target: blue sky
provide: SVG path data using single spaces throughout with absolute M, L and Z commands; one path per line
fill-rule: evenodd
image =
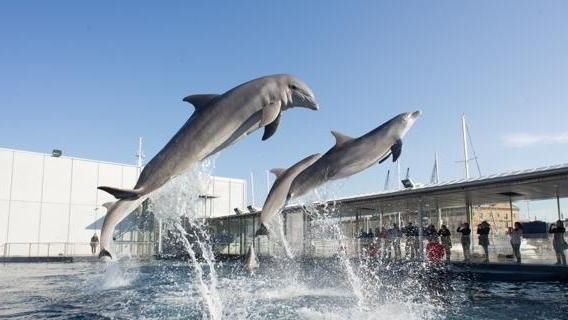
M 320 103 L 321 110 L 293 109 L 286 112 L 275 136 L 262 143 L 260 130 L 217 156 L 214 174 L 247 179 L 252 171 L 255 176 L 257 206 L 261 205 L 266 192 L 265 171 L 274 167 L 286 167 L 309 154 L 328 150 L 335 142 L 329 130 L 336 130 L 355 137 L 366 133 L 398 113 L 420 109 L 424 113 L 405 138 L 400 164 L 403 171 L 409 166 L 414 181 L 429 182 L 435 153 L 438 152 L 441 180 L 463 177 L 460 115 L 465 114 L 482 175 L 568 162 L 568 1 L 238 1 L 177 1 L 159 2 L 142 1 L 98 2 L 56 1 L 6 1 L 0 3 L 0 147 L 46 152 L 61 147 L 66 155 L 124 163 L 134 163 L 138 137 L 143 136 L 146 162 L 159 151 L 193 112 L 193 107 L 181 101 L 184 96 L 198 93 L 223 92 L 243 82 L 270 73 L 292 73 L 310 84 Z M 352 177 L 342 184 L 342 195 L 383 190 L 387 170 L 396 168 L 392 163 L 382 163 Z M 478 175 L 475 165 L 471 165 L 472 176 Z

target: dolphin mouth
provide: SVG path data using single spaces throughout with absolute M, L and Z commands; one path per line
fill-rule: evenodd
M 410 114 L 411 118 L 415 118 L 414 119 L 419 117 L 422 113 L 420 110 L 416 110 L 418 111 L 415 111 Z

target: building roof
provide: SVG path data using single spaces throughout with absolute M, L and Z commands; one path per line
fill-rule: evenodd
M 386 212 L 405 212 L 418 210 L 422 204 L 423 208 L 433 208 L 464 207 L 467 202 L 473 205 L 478 205 L 523 200 L 542 200 L 568 196 L 568 164 L 524 170 L 513 171 L 476 178 L 454 180 L 410 188 L 346 197 L 332 200 L 344 207 L 351 207 L 357 210 L 376 210 Z M 346 211 L 341 215 L 350 215 Z
M 417 211 L 421 205 L 425 209 L 463 207 L 468 203 L 472 205 L 478 205 L 523 200 L 542 200 L 568 197 L 568 164 L 550 166 L 524 170 L 513 171 L 476 178 L 452 180 L 438 183 L 397 190 L 349 196 L 314 204 L 318 207 L 333 202 L 341 208 L 337 213 L 342 216 L 351 216 L 357 213 L 368 214 L 378 212 L 404 212 Z M 285 208 L 285 212 L 297 211 L 303 205 L 292 205 Z

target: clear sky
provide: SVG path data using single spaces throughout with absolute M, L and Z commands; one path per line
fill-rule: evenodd
M 424 113 L 405 138 L 400 164 L 403 172 L 409 167 L 414 181 L 428 183 L 436 151 L 438 155 L 441 181 L 464 177 L 460 115 L 467 116 L 473 146 L 483 175 L 568 162 L 568 1 L 267 1 L 95 1 L 0 1 L 0 147 L 45 152 L 58 147 L 68 156 L 134 164 L 138 138 L 143 137 L 146 162 L 160 150 L 193 112 L 193 108 L 181 100 L 187 95 L 201 93 L 221 93 L 241 83 L 266 74 L 290 73 L 310 84 L 322 108 L 316 112 L 300 108 L 287 111 L 275 136 L 262 143 L 262 129 L 222 152 L 216 159 L 215 175 L 248 179 L 252 171 L 255 177 L 256 205 L 261 206 L 266 194 L 266 169 L 289 166 L 307 155 L 328 150 L 334 142 L 330 129 L 358 137 L 399 113 L 419 109 Z M 348 179 L 342 185 L 342 196 L 383 190 L 387 170 L 396 168 L 386 161 Z M 472 176 L 478 175 L 476 164 L 471 165 Z

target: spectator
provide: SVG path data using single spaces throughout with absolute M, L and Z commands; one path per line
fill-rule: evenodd
M 444 256 L 445 248 L 443 245 L 438 242 L 438 238 L 434 236 L 429 239 L 428 245 L 427 243 L 426 248 L 426 253 L 427 261 L 431 262 L 432 263 L 440 263 L 442 260 Z
M 445 254 L 447 262 L 448 261 L 450 261 L 451 249 L 452 245 L 451 238 L 451 233 L 449 229 L 448 229 L 446 225 L 442 225 L 440 231 L 439 229 L 438 234 L 441 238 L 441 242 L 445 249 Z
M 461 243 L 464 255 L 464 261 L 469 261 L 470 259 L 470 252 L 471 240 L 470 238 L 471 230 L 469 226 L 469 223 L 465 222 L 466 223 L 463 223 L 457 228 L 457 232 L 462 234 L 461 239 Z
M 514 224 L 514 228 L 509 228 L 509 229 L 507 233 L 510 237 L 510 241 L 513 251 L 513 253 L 516 259 L 517 263 L 521 263 L 521 256 L 520 251 L 521 239 L 523 232 L 523 228 L 521 224 L 519 222 L 515 222 Z
M 97 249 L 97 247 L 99 243 L 99 239 L 96 232 L 95 232 L 93 236 L 91 237 L 90 242 L 91 250 L 92 254 L 95 254 Z
M 551 225 L 548 232 L 554 234 L 553 241 L 553 247 L 556 254 L 557 261 L 556 265 L 562 265 L 566 266 L 567 262 L 566 261 L 566 257 L 564 253 L 564 250 L 568 249 L 568 242 L 567 244 L 564 238 L 565 230 L 562 220 L 558 220 L 556 223 Z
M 490 224 L 486 221 L 484 220 L 479 224 L 477 228 L 478 240 L 478 244 L 483 248 L 485 256 L 484 262 L 489 262 L 489 255 L 488 250 L 489 242 Z

